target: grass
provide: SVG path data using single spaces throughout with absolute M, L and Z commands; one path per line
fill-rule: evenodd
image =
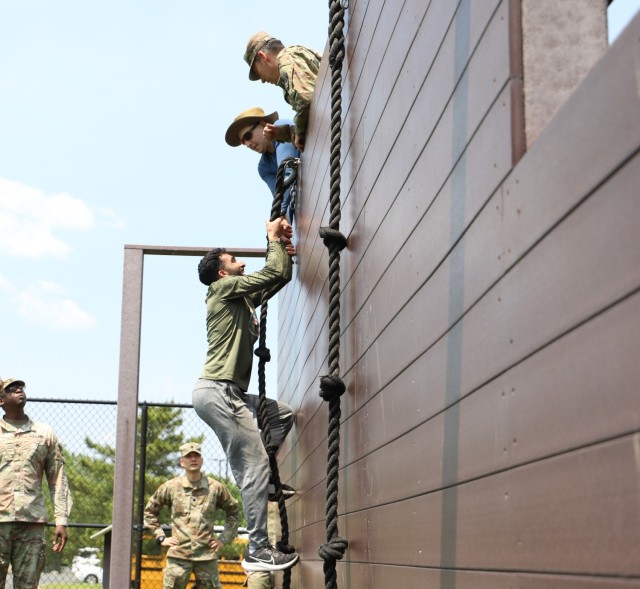
M 64 582 L 62 583 L 48 583 L 45 585 L 40 585 L 45 589 L 94 589 L 102 587 L 101 583 L 96 584 L 86 583 L 70 583 Z

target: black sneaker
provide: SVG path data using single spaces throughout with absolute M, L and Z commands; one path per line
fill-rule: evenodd
M 292 487 L 285 484 L 281 484 L 282 491 L 283 497 L 286 500 L 292 497 L 296 494 L 296 490 Z M 273 483 L 269 483 L 268 488 L 268 494 L 269 492 L 268 501 L 277 501 L 275 489 L 275 485 Z
M 287 554 L 283 553 L 268 544 L 267 546 L 256 549 L 252 554 L 247 550 L 241 565 L 243 569 L 249 572 L 258 571 L 275 571 L 284 570 L 293 567 L 299 558 L 297 553 Z

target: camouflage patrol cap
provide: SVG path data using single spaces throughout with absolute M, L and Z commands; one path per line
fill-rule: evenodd
M 0 390 L 5 389 L 11 385 L 13 384 L 17 384 L 24 387 L 26 383 L 22 380 L 14 378 L 8 378 L 1 381 L 1 383 Z
M 181 445 L 179 449 L 182 457 L 186 457 L 189 453 L 194 452 L 198 454 L 202 455 L 201 444 L 192 442 Z
M 267 42 L 275 38 L 262 30 L 256 33 L 249 39 L 244 57 L 245 62 L 248 64 L 250 69 L 249 74 L 249 79 L 255 81 L 259 79 L 259 76 L 254 72 L 253 65 L 257 54 Z

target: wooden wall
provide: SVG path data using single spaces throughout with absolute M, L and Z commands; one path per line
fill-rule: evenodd
M 514 589 L 639 587 L 640 583 L 640 94 L 640 17 L 605 55 L 524 155 L 517 0 L 351 0 L 347 23 L 348 62 L 345 68 L 341 230 L 350 240 L 342 255 L 342 311 L 341 368 L 348 390 L 342 398 L 339 527 L 351 544 L 337 571 L 339 588 L 362 589 L 424 587 Z M 279 396 L 296 407 L 296 425 L 280 454 L 282 478 L 297 488 L 300 494 L 288 502 L 291 538 L 302 557 L 293 574 L 293 588 L 323 587 L 324 581 L 318 546 L 325 541 L 327 409 L 319 396 L 318 376 L 327 373 L 327 255 L 317 230 L 328 222 L 330 78 L 325 62 L 319 78 L 302 170 L 302 190 L 295 227 L 299 250 L 294 279 L 280 297 Z

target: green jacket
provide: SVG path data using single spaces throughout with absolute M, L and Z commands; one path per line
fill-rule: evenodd
M 232 381 L 244 391 L 248 390 L 253 358 L 253 347 L 259 335 L 259 324 L 254 308 L 261 303 L 262 292 L 266 289 L 272 295 L 279 290 L 291 279 L 292 269 L 291 259 L 282 243 L 274 240 L 268 244 L 267 262 L 261 270 L 244 276 L 226 276 L 212 283 L 209 287 L 206 298 L 208 351 L 201 378 L 211 380 L 225 380 Z

